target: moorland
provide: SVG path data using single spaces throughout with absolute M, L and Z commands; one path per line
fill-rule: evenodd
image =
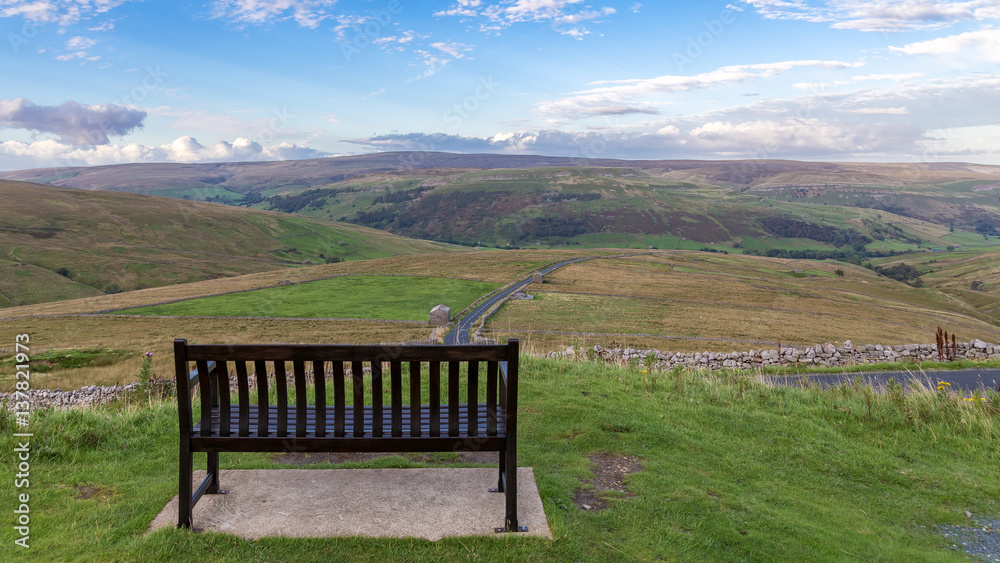
M 279 163 L 129 165 L 5 173 L 0 188 L 5 205 L 0 234 L 0 321 L 14 334 L 30 334 L 34 389 L 134 382 L 147 352 L 154 377 L 171 377 L 173 337 L 199 342 L 310 342 L 371 343 L 438 341 L 443 332 L 426 322 L 429 306 L 445 302 L 458 317 L 480 298 L 557 262 L 580 258 L 524 288 L 533 299 L 508 301 L 484 321 L 483 335 L 500 340 L 516 335 L 530 354 L 598 344 L 672 351 L 727 351 L 843 342 L 893 344 L 933 342 L 937 326 L 964 340 L 1000 341 L 1000 168 L 965 164 L 858 164 L 773 161 L 624 161 L 430 153 L 389 154 Z M 53 560 L 352 560 L 965 560 L 942 530 L 969 529 L 996 517 L 998 470 L 996 394 L 987 389 L 969 397 L 926 383 L 875 389 L 857 382 L 826 391 L 805 381 L 801 388 L 778 387 L 762 372 L 655 371 L 640 362 L 621 366 L 524 357 L 521 464 L 534 467 L 554 539 L 336 540 L 246 540 L 167 529 L 145 537 L 145 527 L 176 490 L 176 407 L 168 396 L 138 395 L 96 409 L 34 412 L 37 521 L 46 524 L 35 545 Z M 419 467 L 469 464 L 455 455 L 423 459 L 393 456 L 346 464 L 322 460 L 305 467 Z M 272 455 L 225 456 L 223 468 L 304 467 Z M 13 340 L 0 344 L 0 392 L 13 389 Z M 594 478 L 608 464 L 628 467 L 616 492 L 599 489 Z M 0 446 L 10 452 L 14 418 L 4 411 Z M 10 487 L 2 490 L 4 506 L 14 503 Z

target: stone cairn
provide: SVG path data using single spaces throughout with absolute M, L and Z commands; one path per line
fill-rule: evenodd
M 792 365 L 826 367 L 837 367 L 884 362 L 911 362 L 934 361 L 939 360 L 936 344 L 879 345 L 871 344 L 856 348 L 848 339 L 839 347 L 829 343 L 810 347 L 782 347 L 778 349 L 764 349 L 725 353 L 717 352 L 671 353 L 653 349 L 613 348 L 593 347 L 592 356 L 610 363 L 628 363 L 635 361 L 645 366 L 668 370 L 678 366 L 695 368 L 722 369 L 754 369 L 766 366 L 785 366 Z M 955 360 L 983 360 L 1000 358 L 1000 344 L 988 344 L 978 339 L 967 342 L 957 342 Z M 585 357 L 591 354 L 587 350 L 570 346 L 564 351 L 554 352 L 543 355 L 551 358 L 570 357 Z M 652 365 L 647 365 L 647 360 L 652 360 Z

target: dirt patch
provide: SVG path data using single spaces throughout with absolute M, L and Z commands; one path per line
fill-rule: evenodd
M 97 484 L 84 484 L 74 487 L 77 493 L 77 498 L 81 500 L 103 500 L 111 497 L 115 494 L 115 490 L 113 488 Z
M 598 511 L 605 508 L 609 492 L 618 492 L 627 497 L 635 495 L 624 486 L 625 475 L 642 471 L 642 466 L 638 458 L 614 454 L 602 453 L 591 456 L 590 461 L 596 465 L 593 470 L 594 478 L 585 482 L 583 487 L 579 488 L 574 494 L 574 503 L 582 510 Z
M 399 456 L 413 462 L 424 463 L 432 463 L 445 465 L 462 464 L 499 464 L 498 452 L 414 453 L 381 453 L 359 452 L 321 452 L 319 453 L 283 453 L 272 456 L 271 461 L 275 463 L 297 465 L 310 465 L 324 463 L 334 464 L 353 463 L 359 463 L 392 456 Z

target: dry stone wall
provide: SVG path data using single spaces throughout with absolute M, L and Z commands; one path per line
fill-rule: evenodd
M 565 351 L 546 354 L 550 357 L 585 356 L 589 355 L 614 363 L 629 363 L 635 361 L 648 367 L 670 369 L 678 366 L 714 369 L 753 369 L 768 366 L 787 366 L 792 365 L 826 367 L 836 367 L 885 362 L 918 362 L 939 360 L 936 344 L 879 345 L 873 344 L 856 347 L 848 340 L 839 347 L 829 343 L 810 347 L 788 347 L 725 353 L 714 352 L 672 353 L 651 349 L 615 348 L 593 347 L 592 351 L 569 346 Z M 983 360 L 1000 358 L 1000 344 L 990 344 L 977 339 L 967 342 L 956 342 L 955 359 Z

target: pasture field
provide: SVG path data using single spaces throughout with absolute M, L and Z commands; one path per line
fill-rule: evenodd
M 985 403 L 926 389 L 876 391 L 864 386 L 776 388 L 753 376 L 684 370 L 644 373 L 641 369 L 580 362 L 523 358 L 519 399 L 518 465 L 532 467 L 553 539 L 490 535 L 439 540 L 346 538 L 244 540 L 232 535 L 165 528 L 146 535 L 149 524 L 177 490 L 177 409 L 173 401 L 139 398 L 102 408 L 34 413 L 31 423 L 37 437 L 31 449 L 31 551 L 8 544 L 0 547 L 4 561 L 422 561 L 944 561 L 969 561 L 942 528 L 971 530 L 1000 513 L 1000 450 L 994 438 L 1000 430 L 994 392 Z M 338 465 L 325 461 L 304 465 L 273 454 L 222 454 L 222 484 L 228 469 L 405 468 L 469 465 L 455 454 L 419 457 L 397 455 Z M 0 412 L 0 446 L 11 452 L 16 446 L 12 416 Z M 14 486 L 0 489 L 0 502 L 16 507 Z M 605 491 L 598 474 L 614 480 L 618 491 Z M 206 463 L 203 454 L 195 456 L 196 468 Z
M 500 284 L 505 284 L 523 278 L 533 271 L 555 262 L 583 256 L 603 256 L 616 255 L 617 251 L 543 250 L 518 250 L 514 251 L 486 251 L 421 255 L 404 255 L 377 259 L 282 269 L 240 276 L 202 281 L 93 297 L 62 302 L 43 303 L 21 307 L 0 308 L 0 318 L 13 318 L 29 315 L 93 313 L 137 307 L 232 292 L 272 287 L 284 281 L 300 283 L 342 275 L 388 275 L 441 277 Z
M 496 289 L 500 285 L 492 283 L 429 277 L 350 275 L 298 284 L 203 298 L 120 311 L 125 314 L 176 316 L 237 316 L 283 318 L 330 318 L 420 321 L 426 319 L 431 308 L 439 304 L 446 304 L 457 313 L 463 310 L 479 297 Z
M 995 343 L 1000 337 L 1000 330 L 990 317 L 971 305 L 940 292 L 915 288 L 881 277 L 867 269 L 832 262 L 800 261 L 700 253 L 660 253 L 571 264 L 547 275 L 544 283 L 530 285 L 526 292 L 536 294 L 535 300 L 509 300 L 487 323 L 487 335 L 510 336 L 525 332 L 525 340 L 543 350 L 578 343 L 628 342 L 636 347 L 644 343 L 666 344 L 669 351 L 722 351 L 745 350 L 764 344 L 810 345 L 843 342 L 893 344 L 932 342 L 937 325 L 964 339 L 978 338 Z
M 325 262 L 328 257 L 347 261 L 407 254 L 470 252 L 469 248 L 436 242 L 414 240 L 359 226 L 230 206 L 127 193 L 65 189 L 21 182 L 0 181 L 0 197 L 4 202 L 4 225 L 0 225 L 0 245 L 5 260 L 49 273 L 21 269 L 18 273 L 0 272 L 0 308 L 113 292 L 115 286 L 124 291 L 166 286 Z M 26 283 L 9 283 L 8 276 L 30 273 L 32 279 Z M 71 288 L 69 281 L 84 287 Z
M 34 374 L 31 379 L 33 389 L 76 389 L 86 385 L 110 385 L 134 383 L 142 357 L 145 352 L 153 353 L 153 368 L 158 377 L 173 378 L 173 339 L 186 338 L 192 343 L 324 343 L 367 344 L 427 341 L 433 329 L 424 322 L 298 320 L 281 319 L 171 318 L 103 315 L 99 316 L 66 315 L 23 318 L 8 324 L 14 332 L 31 334 L 31 357 L 87 355 L 86 351 L 101 350 L 108 351 L 104 360 L 86 365 L 65 367 L 54 365 L 43 373 Z M 14 385 L 14 370 L 4 370 L 0 375 L 0 391 L 10 392 Z M 13 344 L 10 349 L 0 352 L 0 366 L 13 355 Z
M 206 338 L 214 342 L 335 342 L 362 343 L 425 340 L 431 335 L 426 323 L 408 323 L 267 319 L 151 318 L 134 315 L 124 309 L 253 289 L 301 291 L 324 286 L 305 282 L 345 275 L 385 278 L 392 276 L 433 277 L 486 284 L 468 296 L 473 300 L 492 288 L 518 280 L 549 263 L 591 255 L 600 258 L 570 265 L 548 274 L 543 284 L 528 287 L 535 301 L 509 301 L 488 320 L 486 337 L 520 337 L 526 350 L 544 353 L 571 345 L 615 344 L 668 351 L 740 351 L 784 345 L 812 345 L 851 339 L 856 345 L 932 342 L 938 325 L 962 339 L 1000 340 L 992 292 L 911 287 L 849 264 L 681 251 L 569 251 L 519 250 L 394 257 L 292 269 L 24 307 L 0 309 L 0 318 L 17 333 L 29 332 L 42 352 L 100 347 L 125 350 L 132 359 L 119 365 L 51 374 L 62 388 L 134 379 L 136 360 L 145 350 L 168 356 L 173 337 Z M 955 252 L 927 254 L 938 259 L 952 258 L 957 272 L 966 267 L 977 275 L 995 263 L 989 256 Z M 319 297 L 307 295 L 294 304 L 296 317 L 314 315 L 327 295 L 323 291 Z M 232 296 L 222 296 L 210 314 L 253 314 L 233 306 Z M 208 314 L 200 300 L 169 306 L 198 306 L 193 314 Z M 246 294 L 257 307 L 264 301 L 256 292 Z M 420 310 L 417 320 L 425 320 L 431 305 Z M 286 280 L 299 285 L 275 287 Z M 453 315 L 462 310 L 451 304 Z
M 18 262 L 2 261 L 0 265 L 0 308 L 30 304 L 104 295 L 102 291 L 73 281 L 50 270 Z

